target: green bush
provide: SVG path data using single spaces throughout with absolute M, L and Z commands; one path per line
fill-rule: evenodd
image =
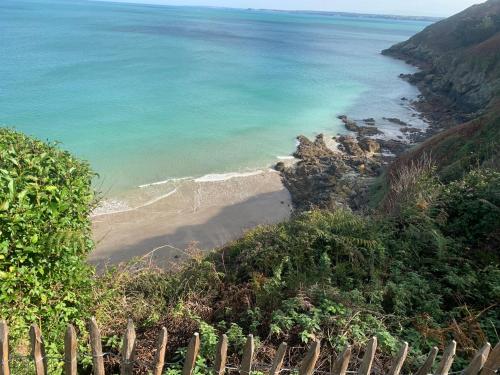
M 500 239 L 499 223 L 500 211 L 500 173 L 492 170 L 484 169 L 477 169 L 470 172 L 460 180 L 449 183 L 443 190 L 438 207 L 438 215 L 441 214 L 441 227 L 446 234 L 462 240 L 468 246 L 475 247 L 488 240 L 494 240 L 498 243 Z
M 94 175 L 87 163 L 78 160 L 55 145 L 41 142 L 9 129 L 0 129 L 0 317 L 8 321 L 13 342 L 18 346 L 24 346 L 30 324 L 37 323 L 41 328 L 48 344 L 48 353 L 58 351 L 57 344 L 61 345 L 66 323 L 76 323 L 82 329 L 91 296 L 91 268 L 86 265 L 85 258 L 93 246 L 89 216 L 94 198 L 91 182 Z

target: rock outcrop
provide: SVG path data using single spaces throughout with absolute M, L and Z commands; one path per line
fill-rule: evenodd
M 294 207 L 300 210 L 307 210 L 313 208 L 329 208 L 341 206 L 354 208 L 358 208 L 361 204 L 361 197 L 360 190 L 365 188 L 367 180 L 374 177 L 379 173 L 381 162 L 380 158 L 373 155 L 373 150 L 377 149 L 375 141 L 370 140 L 362 146 L 354 137 L 343 136 L 336 139 L 339 144 L 339 150 L 330 149 L 325 142 L 324 135 L 319 134 L 313 142 L 304 136 L 298 136 L 299 145 L 293 156 L 300 160 L 295 164 L 287 167 L 281 162 L 274 168 L 282 173 L 284 183 L 291 194 Z
M 375 125 L 375 120 L 372 118 L 364 119 L 363 122 L 370 126 L 362 126 L 358 125 L 356 121 L 350 119 L 345 115 L 337 116 L 344 124 L 347 130 L 358 133 L 358 135 L 363 137 L 372 136 L 384 133 L 378 129 Z
M 482 4 L 475 5 L 454 16 L 436 23 L 430 26 L 407 41 L 396 45 L 382 52 L 422 68 L 418 73 L 403 77 L 416 84 L 425 96 L 432 101 L 437 101 L 439 105 L 452 109 L 456 122 L 477 117 L 482 114 L 492 101 L 500 92 L 500 0 L 489 0 Z

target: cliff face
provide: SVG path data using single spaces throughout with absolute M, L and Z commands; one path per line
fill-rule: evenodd
M 484 112 L 494 99 L 500 95 L 500 0 L 490 0 L 482 4 L 475 5 L 454 16 L 431 25 L 424 30 L 407 41 L 396 45 L 381 53 L 392 56 L 406 61 L 421 68 L 421 71 L 409 77 L 410 82 L 417 84 L 425 95 L 439 95 L 455 110 L 459 112 L 467 118 L 472 118 Z

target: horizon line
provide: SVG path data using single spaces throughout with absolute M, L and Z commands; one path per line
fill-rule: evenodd
M 157 3 L 139 2 L 135 0 L 87 0 L 85 1 L 100 2 L 106 2 L 126 4 L 132 4 L 148 6 L 196 8 L 225 9 L 259 11 L 284 12 L 285 13 L 314 13 L 323 14 L 352 15 L 374 17 L 397 18 L 404 20 L 440 21 L 448 17 L 446 16 L 433 16 L 401 14 L 377 13 L 354 11 L 317 10 L 299 9 L 286 9 L 264 8 L 241 7 L 221 6 L 212 5 L 176 4 Z

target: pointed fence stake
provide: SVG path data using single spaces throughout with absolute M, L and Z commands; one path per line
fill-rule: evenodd
M 254 352 L 255 348 L 253 335 L 251 334 L 249 335 L 248 335 L 246 343 L 243 352 L 242 360 L 240 368 L 240 375 L 249 375 L 251 372 L 253 361 Z
M 486 343 L 482 348 L 478 350 L 468 367 L 462 372 L 462 375 L 476 375 L 480 372 L 487 360 L 491 349 L 491 343 Z
M 453 363 L 456 351 L 456 342 L 457 341 L 453 340 L 451 342 L 445 350 L 442 357 L 435 375 L 448 375 L 450 369 Z
M 31 349 L 31 354 L 34 362 L 35 372 L 36 375 L 47 375 L 47 360 L 45 354 L 44 344 L 39 327 L 35 324 L 33 324 L 30 329 Z
M 101 335 L 96 321 L 94 317 L 92 317 L 89 322 L 89 328 L 90 344 L 92 353 L 93 367 L 93 375 L 105 375 L 104 362 L 102 348 Z
M 433 347 L 429 353 L 429 354 L 425 362 L 415 374 L 416 375 L 427 375 L 431 373 L 432 369 L 434 363 L 438 353 L 438 349 L 437 347 Z
M 394 363 L 391 368 L 388 374 L 389 375 L 399 375 L 403 365 L 408 353 L 408 350 L 409 346 L 407 342 L 404 342 L 396 358 Z
M 345 375 L 348 367 L 351 356 L 352 349 L 350 344 L 344 350 L 337 358 L 332 368 L 331 373 L 333 375 Z
M 480 375 L 495 375 L 496 373 L 500 368 L 500 342 L 499 342 L 490 353 L 480 373 Z
M 77 375 L 77 338 L 76 331 L 73 325 L 69 324 L 67 328 L 65 335 L 64 344 L 64 367 L 65 375 Z
M 184 375 L 190 375 L 193 373 L 200 346 L 200 342 L 199 333 L 194 333 L 189 343 L 185 361 L 182 373 Z
M 215 373 L 217 375 L 222 375 L 226 372 L 225 371 L 227 356 L 228 343 L 228 339 L 227 335 L 223 334 L 222 334 L 217 345 L 216 351 L 216 355 L 214 367 Z
M 135 327 L 133 321 L 129 318 L 123 341 L 122 353 L 121 364 L 121 375 L 132 375 L 133 371 L 135 355 L 135 345 L 136 336 Z
M 287 348 L 287 344 L 283 342 L 280 345 L 273 360 L 270 371 L 269 370 L 269 375 L 278 375 L 280 372 L 283 365 L 283 363 Z
M 315 340 L 312 344 L 301 365 L 299 369 L 299 375 L 313 375 L 315 366 L 320 354 L 320 340 Z
M 8 326 L 5 320 L 0 320 L 0 375 L 10 375 L 9 362 L 9 354 L 8 333 Z
M 372 337 L 368 343 L 366 349 L 361 365 L 358 371 L 358 375 L 368 375 L 370 374 L 373 361 L 377 347 L 377 339 L 376 337 Z
M 162 375 L 164 365 L 166 348 L 168 337 L 167 329 L 163 326 L 158 338 L 156 352 L 155 356 L 154 363 L 153 375 Z

